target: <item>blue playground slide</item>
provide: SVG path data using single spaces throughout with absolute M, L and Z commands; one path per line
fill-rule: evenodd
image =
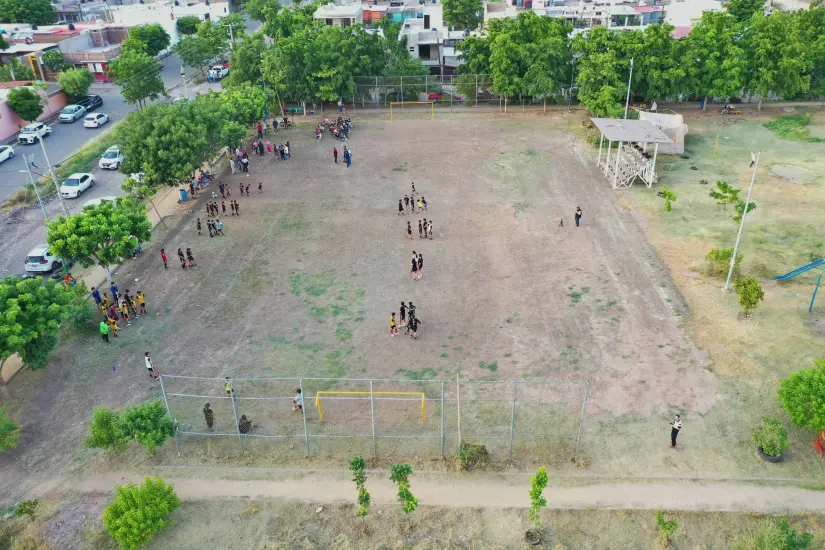
M 798 268 L 790 272 L 783 275 L 776 276 L 775 280 L 779 281 L 783 281 L 788 280 L 804 273 L 810 270 L 821 266 L 825 266 L 825 259 L 819 259 L 811 263 Z

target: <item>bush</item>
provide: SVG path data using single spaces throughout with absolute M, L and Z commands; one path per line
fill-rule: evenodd
M 769 456 L 776 457 L 780 456 L 790 445 L 788 441 L 787 432 L 782 424 L 776 419 L 766 417 L 762 419 L 762 425 L 754 429 L 752 433 L 752 439 L 761 449 L 763 453 Z
M 417 508 L 418 500 L 409 490 L 410 485 L 409 481 L 409 477 L 412 473 L 412 467 L 407 464 L 395 464 L 391 468 L 390 480 L 397 484 L 398 489 L 397 498 L 405 513 L 409 513 L 413 511 Z
M 730 266 L 730 262 L 733 252 L 733 248 L 723 248 L 725 249 L 712 248 L 705 258 L 707 263 L 706 270 L 706 274 L 712 276 L 726 276 Z M 734 274 L 739 275 L 739 268 L 744 257 L 742 253 L 738 253 L 734 268 Z
M 664 188 L 658 192 L 659 196 L 664 199 L 664 207 L 667 212 L 670 212 L 672 209 L 672 202 L 677 200 L 677 196 L 668 188 Z
M 543 492 L 548 483 L 548 475 L 545 467 L 540 467 L 537 471 L 535 475 L 531 477 L 531 487 L 529 494 L 531 502 L 531 506 L 529 514 L 530 521 L 535 525 L 536 529 L 539 529 L 541 525 L 540 516 L 540 509 L 547 505 L 547 501 L 543 496 Z
M 764 300 L 764 292 L 758 280 L 753 277 L 745 277 L 734 282 L 734 290 L 738 293 L 740 306 L 742 305 L 745 316 L 749 316 L 751 311 L 755 309 L 760 301 Z
M 159 401 L 153 401 L 125 409 L 121 415 L 122 429 L 130 438 L 134 438 L 150 455 L 169 438 L 174 436 L 175 429 L 163 404 Z
M 664 517 L 664 510 L 658 510 L 655 516 L 657 524 L 659 528 L 660 543 L 662 547 L 667 547 L 669 543 L 675 535 L 679 525 L 676 520 L 666 520 Z
M 64 325 L 71 331 L 80 334 L 90 331 L 92 327 L 91 323 L 96 312 L 94 307 L 86 300 L 78 300 L 71 304 L 64 319 Z
M 771 517 L 762 524 L 756 533 L 743 535 L 737 538 L 732 550 L 807 550 L 813 538 L 811 533 L 799 533 L 792 529 L 786 520 L 782 519 L 778 521 Z
M 89 434 L 85 440 L 85 446 L 88 448 L 101 448 L 107 451 L 116 451 L 122 449 L 128 439 L 127 435 L 123 429 L 121 420 L 118 412 L 104 407 L 96 407 L 93 412 L 93 418 L 89 425 Z
M 18 442 L 20 435 L 18 430 L 19 426 L 7 417 L 7 413 L 8 405 L 4 405 L 0 406 L 0 453 L 8 451 L 17 447 Z
M 352 479 L 356 484 L 358 492 L 358 496 L 357 500 L 358 504 L 356 515 L 360 517 L 368 515 L 371 499 L 370 495 L 364 486 L 367 478 L 366 473 L 366 463 L 363 457 L 359 456 L 354 456 L 349 463 L 349 468 L 353 475 Z
M 147 477 L 142 485 L 129 484 L 115 487 L 115 499 L 105 509 L 102 517 L 105 528 L 116 542 L 124 549 L 135 549 L 148 543 L 154 535 L 165 529 L 167 516 L 179 506 L 180 502 L 171 485 L 167 484 L 159 477 L 153 478 Z
M 177 24 L 177 28 L 180 33 L 184 35 L 192 35 L 196 33 L 198 26 L 201 22 L 198 16 L 185 16 L 178 19 Z
M 485 445 L 470 442 L 462 441 L 456 453 L 456 458 L 458 462 L 458 467 L 459 471 L 467 471 L 477 464 L 488 461 L 489 455 Z
M 825 428 L 825 359 L 816 359 L 813 367 L 796 372 L 788 378 L 781 381 L 778 391 L 780 401 L 794 424 L 818 430 Z
M 15 510 L 15 515 L 19 517 L 26 515 L 31 519 L 33 519 L 39 502 L 36 498 L 33 500 L 25 500 L 20 502 Z

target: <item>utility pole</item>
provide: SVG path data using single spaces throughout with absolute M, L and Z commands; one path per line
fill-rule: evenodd
M 572 90 L 574 82 L 575 70 L 575 63 L 579 56 L 573 54 L 572 58 L 571 71 L 571 81 L 570 86 L 568 90 L 568 102 L 567 109 L 568 113 L 571 112 Z
M 630 63 L 630 72 L 627 91 L 626 102 L 624 113 L 624 119 L 627 119 L 628 115 L 629 103 L 630 92 L 633 72 L 634 63 L 634 59 L 632 56 Z
M 48 220 L 48 216 L 37 186 L 35 181 L 31 170 L 30 163 L 33 165 L 33 159 L 34 155 L 31 155 L 31 159 L 25 155 L 22 155 L 26 168 L 25 172 L 27 172 L 29 176 L 30 182 L 33 187 L 45 219 Z
M 188 97 L 188 91 L 185 72 L 185 68 L 181 65 L 181 72 L 180 72 L 182 79 L 184 87 L 184 97 Z
M 753 171 L 748 193 L 740 222 L 740 225 L 734 248 L 724 289 L 724 291 L 730 291 L 730 283 L 735 266 L 736 258 L 744 225 L 745 219 L 750 201 L 753 187 L 758 169 L 761 152 L 760 150 L 755 156 L 751 153 L 754 157 L 753 166 Z
M 60 187 L 49 160 L 46 151 L 43 139 L 44 139 L 43 133 L 38 133 L 38 140 L 41 146 L 44 156 L 46 162 L 46 166 L 52 178 L 58 198 L 60 202 L 65 216 L 69 218 L 70 214 L 64 200 L 60 194 Z

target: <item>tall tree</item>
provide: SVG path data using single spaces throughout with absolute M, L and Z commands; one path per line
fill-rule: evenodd
M 15 353 L 20 355 L 24 362 L 34 369 L 45 367 L 49 354 L 55 347 L 60 324 L 68 311 L 74 293 L 55 281 L 38 278 L 24 279 L 17 277 L 0 277 L 0 362 Z
M 741 23 L 747 21 L 754 15 L 759 13 L 764 15 L 765 0 L 730 0 L 725 4 L 725 8 L 729 14 L 736 18 L 737 21 Z
M 825 5 L 821 3 L 812 3 L 808 10 L 796 12 L 795 22 L 799 33 L 801 42 L 806 46 L 805 55 L 807 70 L 807 75 L 811 77 L 811 91 L 818 96 L 825 96 Z
M 24 23 L 42 25 L 52 24 L 57 22 L 57 14 L 54 7 L 49 0 L 0 0 L 0 23 Z
M 281 7 L 279 0 L 248 0 L 245 9 L 245 13 L 252 19 L 262 22 L 266 22 L 271 15 L 277 14 Z
M 264 42 L 264 38 L 261 33 L 257 33 L 237 42 L 229 57 L 231 69 L 229 76 L 221 81 L 222 87 L 229 88 L 236 87 L 247 83 L 260 85 L 262 81 L 262 74 L 261 70 L 263 65 L 262 59 L 267 48 Z
M 55 50 L 50 50 L 44 53 L 40 60 L 41 64 L 50 70 L 56 72 L 65 70 L 70 68 L 73 66 L 64 60 L 65 58 L 60 50 L 54 49 Z
M 482 0 L 443 0 L 443 15 L 444 21 L 450 28 L 460 30 L 468 29 L 473 30 L 481 26 L 484 15 L 484 8 Z
M 0 82 L 24 81 L 31 80 L 35 80 L 35 74 L 29 66 L 25 65 L 16 57 L 10 57 L 6 65 L 0 67 Z
M 129 32 L 129 38 L 134 39 L 147 45 L 146 52 L 149 56 L 154 57 L 169 46 L 171 39 L 169 35 L 163 27 L 163 26 L 157 23 L 142 25 L 132 27 Z
M 195 16 L 185 16 L 178 19 L 176 24 L 178 32 L 184 35 L 192 35 L 196 33 L 199 25 L 201 21 L 199 17 Z
M 687 67 L 690 83 L 695 92 L 705 96 L 705 108 L 709 97 L 718 97 L 725 99 L 739 94 L 745 83 L 747 60 L 739 39 L 742 33 L 742 27 L 733 16 L 723 12 L 705 12 L 702 17 L 701 22 L 695 26 L 686 40 L 685 64 Z
M 47 222 L 47 241 L 51 249 L 57 256 L 75 261 L 86 267 L 98 265 L 104 268 L 108 280 L 111 281 L 110 267 L 116 265 L 133 256 L 139 243 L 149 241 L 151 237 L 151 223 L 146 216 L 144 206 L 134 199 L 128 197 L 119 199 L 113 203 L 108 201 L 96 206 L 87 206 L 82 212 L 68 217 L 63 216 Z
M 120 86 L 122 95 L 127 103 L 144 106 L 147 99 L 154 99 L 165 92 L 165 87 L 156 62 L 145 53 L 131 50 L 125 52 L 109 63 L 109 76 Z
M 663 99 L 676 97 L 680 93 L 685 92 L 687 85 L 687 70 L 682 61 L 685 42 L 681 40 L 675 40 L 669 35 L 673 30 L 672 26 L 668 24 L 650 25 L 644 29 L 642 39 L 643 46 L 639 56 L 635 58 L 633 92 L 648 99 Z
M 18 87 L 11 90 L 8 95 L 7 101 L 10 108 L 19 116 L 24 120 L 29 122 L 37 120 L 39 116 L 43 113 L 43 102 L 41 97 L 31 87 Z
M 90 87 L 95 81 L 94 75 L 87 69 L 72 69 L 66 70 L 58 74 L 57 79 L 58 83 L 72 102 L 80 100 L 86 96 Z
M 758 110 L 761 109 L 763 99 L 772 93 L 790 100 L 798 93 L 807 91 L 810 87 L 811 75 L 806 73 L 808 44 L 803 43 L 803 36 L 795 20 L 797 16 L 786 12 L 779 11 L 768 17 L 758 14 L 750 19 L 743 41 L 748 55 L 748 79 L 746 86 L 752 92 L 759 94 Z

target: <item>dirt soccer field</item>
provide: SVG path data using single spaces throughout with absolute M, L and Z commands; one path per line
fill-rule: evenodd
M 279 135 L 291 142 L 292 158 L 285 162 L 252 155 L 250 175 L 224 176 L 241 208 L 241 217 L 223 216 L 225 236 L 196 235 L 195 217 L 206 218 L 202 196 L 195 209 L 168 220 L 171 229 L 157 228 L 142 257 L 123 266 L 115 277 L 120 288 L 145 291 L 152 316 L 134 321 L 107 347 L 95 335 L 61 345 L 46 373 L 23 373 L 11 389 L 22 404 L 23 441 L 10 458 L 22 466 L 51 467 L 86 462 L 91 456 L 80 447 L 93 406 L 119 407 L 160 395 L 159 386 L 147 377 L 141 356 L 149 350 L 160 373 L 217 377 L 340 377 L 425 379 L 464 379 L 591 382 L 583 448 L 599 448 L 599 441 L 587 440 L 587 430 L 625 415 L 632 418 L 654 416 L 662 426 L 658 443 L 667 443 L 667 419 L 672 412 L 705 413 L 715 404 L 715 381 L 679 325 L 686 306 L 631 213 L 616 206 L 617 197 L 597 171 L 583 145 L 547 119 L 496 120 L 494 135 L 486 117 L 455 117 L 448 120 L 358 121 L 349 145 L 355 161 L 351 167 L 333 163 L 333 140 L 315 141 L 304 126 Z M 422 322 L 418 340 L 388 334 L 390 313 L 412 299 Z M 265 424 L 267 414 L 291 415 L 291 382 L 280 397 L 249 417 Z M 428 205 L 428 212 L 399 216 L 398 203 L 413 183 Z M 167 390 L 221 395 L 224 386 L 218 379 L 209 387 L 184 381 Z M 200 267 L 193 271 L 180 269 L 175 250 L 191 246 Z M 414 282 L 409 274 L 412 250 L 424 254 L 424 277 Z M 433 219 L 434 240 L 418 240 L 417 220 Z M 219 427 L 232 425 L 229 403 L 214 405 Z M 574 226 L 573 213 L 578 205 L 584 210 L 581 227 Z M 250 184 L 251 197 L 240 196 L 238 184 Z M 413 221 L 413 241 L 405 239 L 406 221 Z M 158 254 L 162 246 L 170 257 L 165 270 Z M 252 391 L 235 384 L 238 395 Z M 198 412 L 204 399 L 190 404 Z

